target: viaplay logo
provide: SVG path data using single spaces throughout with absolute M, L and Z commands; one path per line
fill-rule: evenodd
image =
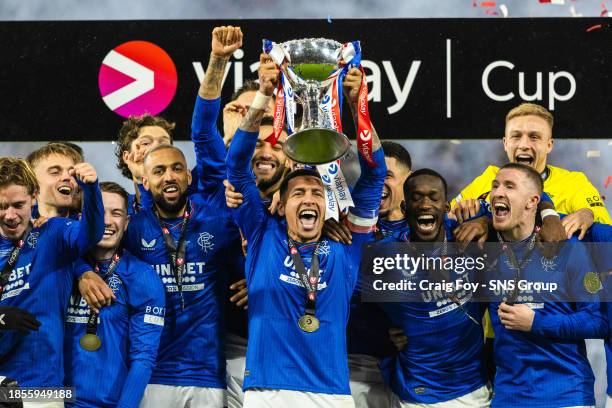
M 114 112 L 124 117 L 148 113 L 155 115 L 163 111 L 171 102 L 176 92 L 177 82 L 177 74 L 175 66 L 171 58 L 162 48 L 150 42 L 144 41 L 130 41 L 117 46 L 106 55 L 101 66 L 98 80 L 101 96 L 106 105 Z

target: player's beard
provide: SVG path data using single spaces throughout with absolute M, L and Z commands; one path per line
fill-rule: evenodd
M 167 214 L 177 214 L 177 217 L 181 215 L 180 213 L 187 201 L 188 196 L 187 192 L 182 193 L 179 198 L 175 203 L 166 201 L 161 194 L 153 197 L 154 203 Z
M 260 179 L 257 183 L 257 188 L 261 191 L 265 191 L 267 190 L 279 182 L 283 177 L 286 169 L 285 165 L 279 162 L 275 173 L 270 177 L 266 179 Z

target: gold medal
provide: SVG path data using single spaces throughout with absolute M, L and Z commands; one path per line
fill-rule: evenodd
M 298 324 L 300 328 L 304 331 L 309 333 L 314 332 L 319 329 L 320 323 L 318 319 L 315 316 L 306 314 L 306 315 L 301 316 L 298 321 Z
M 82 348 L 88 351 L 92 351 L 93 352 L 98 350 L 101 346 L 101 341 L 99 337 L 95 334 L 91 334 L 90 333 L 86 334 L 80 338 L 80 344 Z
M 598 291 L 602 289 L 602 285 L 600 280 L 598 276 L 599 275 L 594 272 L 590 272 L 586 273 L 583 279 L 583 284 L 588 293 L 594 294 L 598 292 Z

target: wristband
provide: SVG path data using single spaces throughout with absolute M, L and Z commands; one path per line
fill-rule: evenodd
M 271 96 L 267 96 L 262 93 L 258 90 L 253 100 L 250 105 L 250 108 L 261 110 L 263 110 L 268 107 Z
M 540 212 L 540 213 L 542 220 L 546 217 L 549 216 L 554 216 L 559 217 L 559 214 L 553 209 L 545 209 Z

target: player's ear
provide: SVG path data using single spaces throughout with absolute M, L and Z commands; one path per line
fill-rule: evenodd
M 446 213 L 450 212 L 450 203 L 447 201 L 445 201 L 445 205 L 444 206 L 445 208 L 444 212 Z
M 530 210 L 531 208 L 535 208 L 537 209 L 538 204 L 540 201 L 540 196 L 537 195 L 533 195 L 529 200 L 527 206 Z
M 188 185 L 191 185 L 192 179 L 192 174 L 190 169 L 187 169 L 187 175 Z
M 548 143 L 547 148 L 547 153 L 550 153 L 552 150 L 554 146 L 554 140 L 551 134 L 551 136 Z
M 150 186 L 149 181 L 147 176 L 143 176 L 142 179 L 142 183 L 144 188 L 148 191 L 150 190 Z
M 277 209 L 277 213 L 282 217 L 285 216 L 285 212 L 284 203 L 282 197 L 281 198 L 279 201 Z
M 406 205 L 406 204 L 405 200 L 402 200 L 400 204 L 400 208 L 403 215 L 405 216 L 407 212 Z

